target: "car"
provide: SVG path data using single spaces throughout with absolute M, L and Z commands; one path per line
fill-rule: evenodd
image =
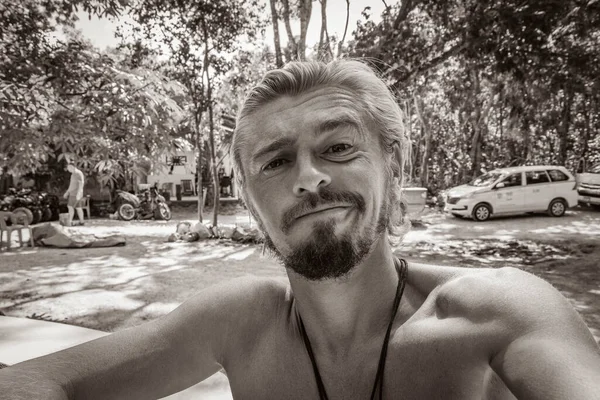
M 599 210 L 600 210 L 600 163 L 594 164 L 588 169 L 585 160 L 580 160 L 577 171 L 576 178 L 578 185 L 578 204 L 591 206 Z
M 476 178 L 467 184 L 449 189 L 444 196 L 445 203 L 444 212 L 460 218 L 470 217 L 477 221 L 485 221 L 493 215 L 535 212 L 540 212 L 544 211 L 555 217 L 563 216 L 567 208 L 574 207 L 578 204 L 577 184 L 575 178 L 564 166 L 524 166 L 495 169 Z

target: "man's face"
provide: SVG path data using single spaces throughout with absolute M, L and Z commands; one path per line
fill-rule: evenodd
M 292 97 L 283 97 L 269 103 L 247 119 L 249 129 L 243 134 L 252 136 L 242 150 L 242 162 L 244 166 L 248 202 L 266 237 L 266 244 L 283 262 L 285 266 L 308 279 L 315 280 L 340 277 L 346 274 L 367 255 L 386 228 L 390 210 L 388 202 L 391 183 L 385 168 L 386 159 L 380 147 L 378 134 L 369 128 L 365 115 L 357 104 L 354 93 L 349 90 L 335 87 L 323 87 Z

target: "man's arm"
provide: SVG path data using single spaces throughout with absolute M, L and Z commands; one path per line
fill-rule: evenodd
M 545 281 L 531 274 L 514 268 L 480 269 L 441 267 L 412 264 L 413 269 L 409 271 L 409 280 L 425 293 L 432 293 L 421 308 L 425 314 L 432 314 L 445 322 L 444 329 L 449 333 L 458 326 L 477 334 L 472 346 L 482 345 L 483 357 L 512 393 L 519 399 L 562 400 L 583 400 L 600 399 L 600 351 L 591 333 L 580 316 L 562 294 Z
M 600 350 L 589 330 L 580 316 L 562 295 L 548 283 L 534 276 L 518 270 L 509 270 L 503 278 L 505 284 L 511 282 L 512 290 L 507 290 L 507 299 L 513 298 L 512 315 L 504 318 L 507 342 L 492 358 L 491 366 L 515 395 L 520 399 L 540 399 L 549 400 L 556 399 L 587 400 L 600 399 Z
M 259 329 L 264 322 L 257 320 L 252 308 L 264 298 L 264 285 L 260 281 L 244 279 L 206 289 L 163 318 L 49 355 L 31 360 L 0 370 L 0 399 L 14 400 L 39 398 L 50 399 L 139 399 L 160 398 L 184 389 L 210 376 L 219 370 L 226 351 L 235 351 L 247 332 Z

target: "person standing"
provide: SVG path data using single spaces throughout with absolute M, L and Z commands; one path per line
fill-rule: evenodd
M 63 197 L 68 199 L 67 207 L 69 216 L 67 226 L 72 226 L 75 210 L 76 208 L 80 226 L 84 224 L 84 219 L 82 205 L 84 182 L 84 174 L 77 168 L 72 160 L 67 162 L 67 170 L 71 173 L 70 184 Z

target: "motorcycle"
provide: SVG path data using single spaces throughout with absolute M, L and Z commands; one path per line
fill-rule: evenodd
M 16 222 L 23 223 L 26 219 L 29 224 L 35 224 L 39 222 L 44 222 L 58 219 L 59 206 L 58 205 L 58 198 L 45 192 L 35 192 L 30 189 L 20 189 L 10 188 L 8 194 L 0 197 L 0 211 L 9 211 L 16 215 Z
M 118 189 L 115 201 L 117 205 L 116 209 L 119 216 L 122 220 L 130 221 L 135 218 L 140 219 L 150 219 L 171 220 L 171 211 L 164 198 L 159 192 L 156 182 L 154 185 L 144 190 L 140 194 L 136 195 Z

